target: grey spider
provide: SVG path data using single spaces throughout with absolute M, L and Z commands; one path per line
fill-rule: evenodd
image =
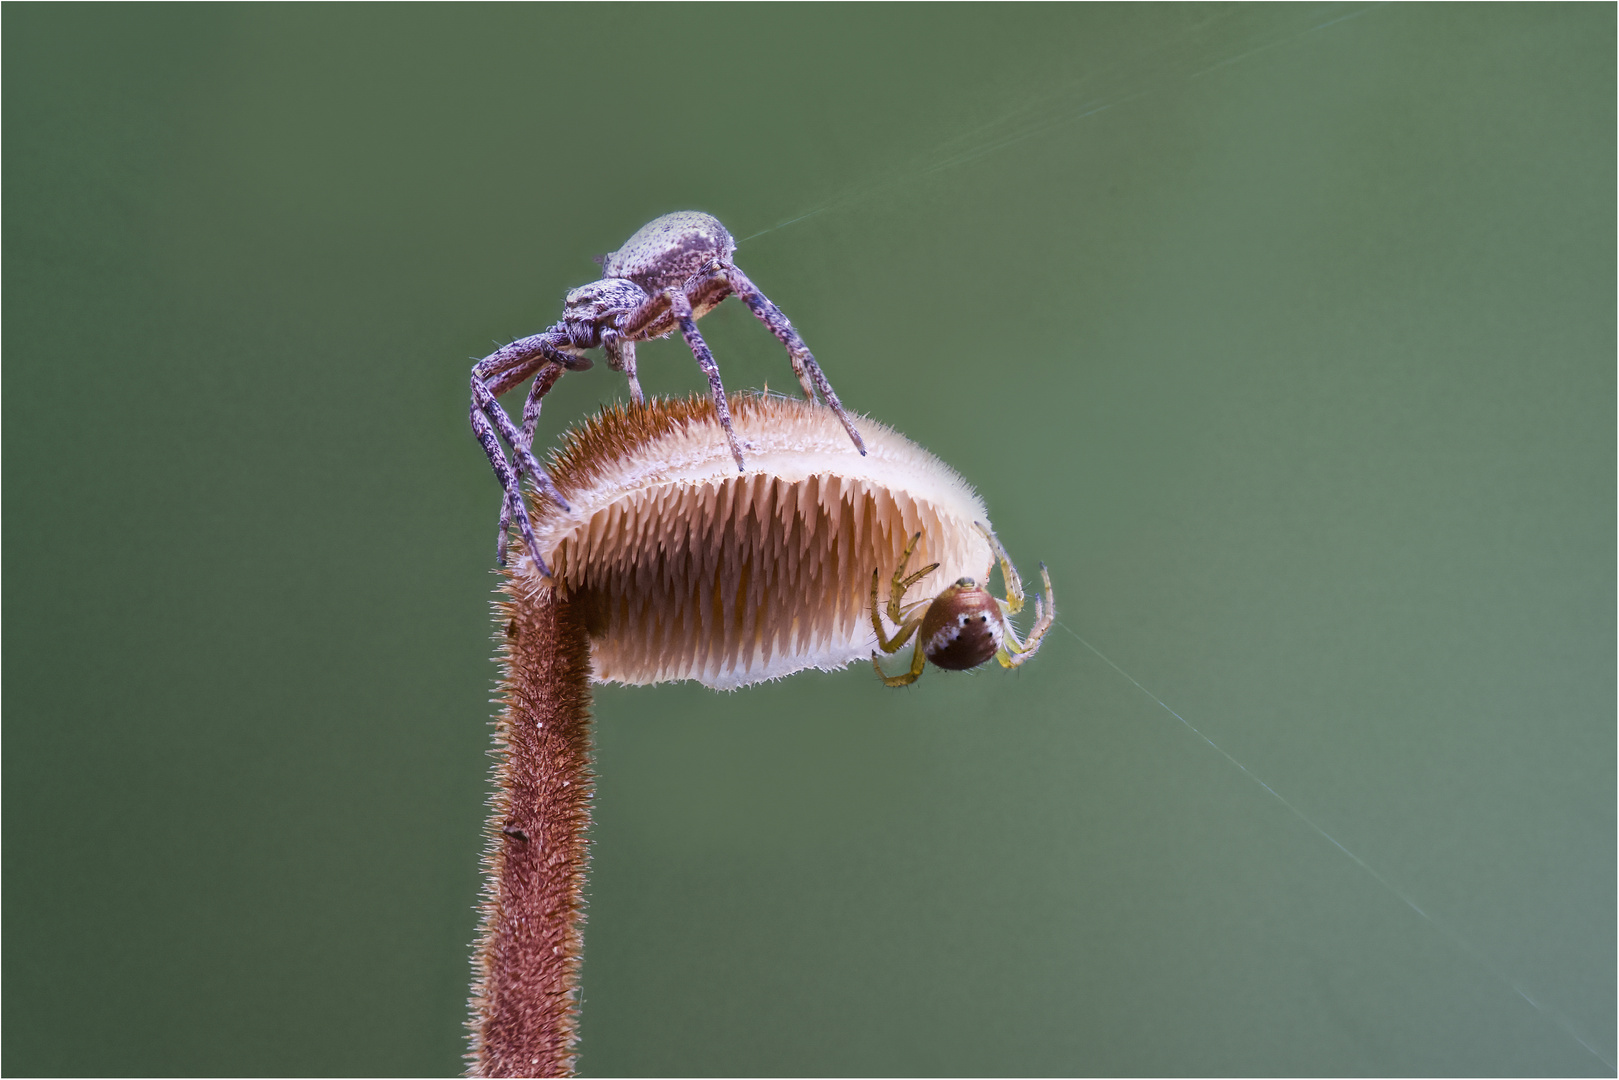
M 678 328 L 708 379 L 715 407 L 739 470 L 745 469 L 742 448 L 735 433 L 716 362 L 694 322 L 734 293 L 785 347 L 805 397 L 814 402 L 817 391 L 838 417 L 862 455 L 864 442 L 814 358 L 786 316 L 734 264 L 735 241 L 722 224 L 706 212 L 685 211 L 664 215 L 643 226 L 618 250 L 601 259 L 605 278 L 568 292 L 562 320 L 540 333 L 516 340 L 479 361 L 471 370 L 471 425 L 503 488 L 496 559 L 503 566 L 510 525 L 514 517 L 542 573 L 551 572 L 537 556 L 538 549 L 520 486 L 523 472 L 529 473 L 539 489 L 566 509 L 566 504 L 531 450 L 542 399 L 564 372 L 589 369 L 594 363 L 581 352 L 602 347 L 610 367 L 626 375 L 632 400 L 639 405 L 644 399 L 636 374 L 635 342 L 666 337 Z M 496 398 L 532 376 L 533 380 L 518 429 Z M 506 458 L 500 439 L 512 448 L 512 461 Z

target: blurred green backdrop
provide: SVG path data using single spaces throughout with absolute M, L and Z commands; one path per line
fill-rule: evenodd
M 897 693 L 858 668 L 721 696 L 693 687 L 602 691 L 582 1067 L 590 1074 L 1613 1074 L 1615 1031 L 1614 7 L 8 7 L 4 12 L 4 1070 L 8 1073 L 448 1073 L 458 1070 L 488 766 L 494 480 L 465 423 L 470 359 L 558 317 L 561 296 L 646 219 L 676 208 L 713 211 L 744 241 L 737 260 L 796 321 L 843 398 L 929 446 L 979 486 L 1015 559 L 1050 564 L 1065 625 L 1025 671 L 929 676 Z M 703 323 L 731 388 L 793 385 L 784 354 L 737 304 Z M 542 442 L 624 389 L 601 364 L 548 398 Z M 673 340 L 641 351 L 650 390 L 699 390 L 691 357 Z M 1221 747 L 1230 761 L 1079 641 L 1083 638 Z

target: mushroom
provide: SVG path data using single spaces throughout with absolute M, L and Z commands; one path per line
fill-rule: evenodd
M 868 452 L 861 456 L 833 411 L 801 400 L 758 395 L 732 398 L 732 421 L 748 464 L 740 473 L 711 399 L 696 398 L 608 408 L 566 436 L 549 470 L 563 504 L 543 499 L 533 528 L 542 562 L 523 548 L 504 573 L 507 599 L 497 606 L 505 661 L 504 709 L 497 722 L 497 786 L 488 836 L 483 926 L 474 957 L 471 1070 L 474 1075 L 558 1075 L 571 1073 L 577 1029 L 577 986 L 590 788 L 588 718 L 591 679 L 637 685 L 690 679 L 724 691 L 812 668 L 829 670 L 872 657 L 878 647 L 872 586 L 874 570 L 889 575 L 909 557 L 930 568 L 910 579 L 928 597 L 962 578 L 986 581 L 997 555 L 982 501 L 953 469 L 891 429 L 867 418 L 854 420 Z
M 857 419 L 868 453 L 860 455 L 832 411 L 795 399 L 754 395 L 736 400 L 732 422 L 747 451 L 748 470 L 739 473 L 708 399 L 659 401 L 646 408 L 610 408 L 567 437 L 551 474 L 569 509 L 547 500 L 534 526 L 542 557 L 555 576 L 537 580 L 531 572 L 515 579 L 532 595 L 548 586 L 579 610 L 590 637 L 594 679 L 634 685 L 687 680 L 726 690 L 812 668 L 830 670 L 870 657 L 876 645 L 869 604 L 870 574 L 897 566 L 913 536 L 921 534 L 915 562 L 939 564 L 915 584 L 919 593 L 932 593 L 960 577 L 987 578 L 995 553 L 977 522 L 988 520 L 983 503 L 960 476 L 932 455 L 881 423 Z

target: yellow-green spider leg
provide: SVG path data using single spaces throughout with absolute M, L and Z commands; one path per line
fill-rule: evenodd
M 1021 580 L 1006 551 L 992 531 L 983 522 L 974 522 L 975 526 L 984 534 L 1001 566 L 1007 595 L 1005 600 L 998 601 L 1000 607 L 1008 614 L 1015 614 L 1022 610 L 1025 598 Z M 988 589 L 988 582 L 984 582 L 985 588 Z
M 926 613 L 930 601 L 923 601 L 911 606 L 918 609 L 909 618 L 905 617 L 904 595 L 909 587 L 937 568 L 937 562 L 906 576 L 905 569 L 921 536 L 920 531 L 910 539 L 891 581 L 887 614 L 898 630 L 891 639 L 884 631 L 879 603 L 880 570 L 874 570 L 871 594 L 871 617 L 878 644 L 884 653 L 892 654 L 900 650 L 916 632 Z M 889 677 L 880 666 L 877 653 L 872 654 L 872 665 L 886 687 L 901 687 L 916 682 L 927 662 L 919 637 L 913 647 L 912 665 L 906 673 Z
M 891 594 L 887 609 L 890 621 L 899 626 L 903 620 L 903 597 L 909 587 L 937 568 L 939 564 L 934 563 L 906 577 L 905 569 L 922 534 L 918 531 L 911 539 L 904 551 L 892 580 Z
M 871 594 L 871 615 L 872 623 L 879 645 L 883 652 L 891 654 L 903 647 L 920 625 L 924 612 L 919 612 L 908 619 L 902 619 L 903 611 L 895 615 L 896 607 L 890 603 L 890 618 L 898 626 L 895 634 L 891 639 L 885 632 L 882 623 L 878 597 L 880 571 L 874 570 Z
M 926 663 L 922 642 L 919 637 L 913 649 L 912 662 L 909 671 L 897 676 L 887 676 L 881 667 L 876 654 L 872 656 L 873 666 L 887 687 L 898 687 L 908 685 L 916 681 L 921 675 Z
M 1004 623 L 1003 646 L 997 650 L 996 657 L 1003 667 L 1010 668 L 1018 666 L 1030 659 L 1039 648 L 1044 636 L 1054 622 L 1056 613 L 1054 595 L 1047 568 L 1042 561 L 1040 567 L 1043 583 L 1044 603 L 1040 597 L 1035 599 L 1036 619 L 1026 638 L 1020 642 L 1009 621 Z

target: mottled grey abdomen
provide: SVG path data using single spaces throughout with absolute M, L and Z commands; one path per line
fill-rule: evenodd
M 721 222 L 710 214 L 694 211 L 682 211 L 661 216 L 642 227 L 619 249 L 604 258 L 603 267 L 606 276 L 632 280 L 650 293 L 680 286 L 712 260 L 717 259 L 729 263 L 735 251 L 735 242 Z

